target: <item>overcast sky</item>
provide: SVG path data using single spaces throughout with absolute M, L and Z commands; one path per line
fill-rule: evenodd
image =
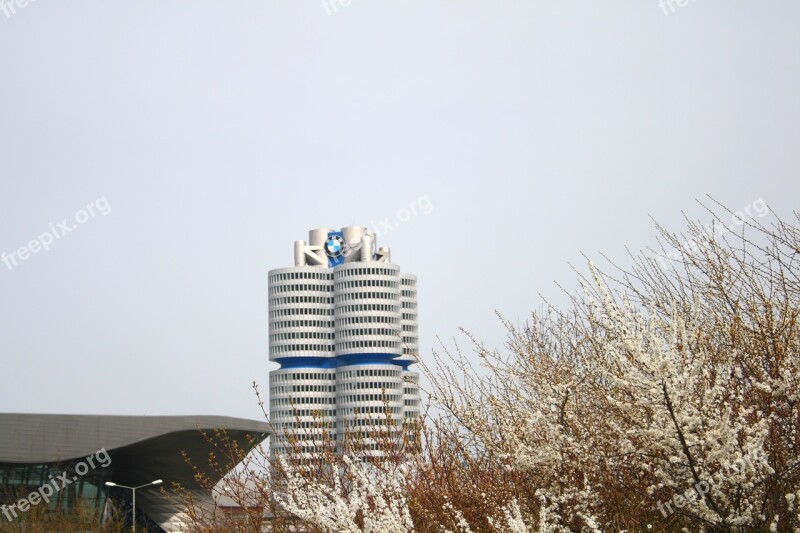
M 314 227 L 378 226 L 378 244 L 392 247 L 393 261 L 419 278 L 421 355 L 428 358 L 439 337 L 451 344 L 463 326 L 491 346 L 501 347 L 505 335 L 493 311 L 519 321 L 540 305 L 540 295 L 562 302 L 557 284 L 576 287 L 570 262 L 584 268 L 581 253 L 629 264 L 624 246 L 642 250 L 657 244 L 650 216 L 676 231 L 684 227 L 681 212 L 708 220 L 695 200 L 709 194 L 736 210 L 762 200 L 784 218 L 798 207 L 800 158 L 800 3 L 792 1 L 693 0 L 682 6 L 650 0 L 610 1 L 328 1 L 114 1 L 5 0 L 0 16 L 0 230 L 0 411 L 119 414 L 212 414 L 260 418 L 249 384 L 255 379 L 267 390 L 268 360 L 267 271 L 293 265 L 293 244 Z

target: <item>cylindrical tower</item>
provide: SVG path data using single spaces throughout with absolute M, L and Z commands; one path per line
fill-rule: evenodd
M 283 364 L 299 357 L 328 358 L 335 356 L 333 274 L 330 269 L 318 267 L 304 266 L 271 270 L 269 274 L 269 350 L 270 360 Z
M 381 438 L 395 438 L 402 426 L 404 418 L 403 380 L 401 367 L 393 364 L 356 364 L 338 367 L 336 373 L 337 441 L 342 445 L 349 445 L 351 450 L 362 451 L 367 455 L 380 453 L 379 444 Z
M 303 457 L 310 458 L 314 452 L 322 449 L 324 445 L 333 446 L 335 442 L 333 438 L 325 439 L 324 434 L 335 435 L 336 408 L 336 370 L 331 368 L 307 367 L 298 366 L 276 370 L 270 373 L 270 417 L 274 432 L 271 453 L 286 452 L 292 440 L 301 449 L 295 450 Z
M 269 272 L 269 359 L 280 364 L 281 368 L 270 373 L 270 415 L 273 426 L 272 453 L 284 452 L 289 441 L 285 437 L 294 435 L 299 447 L 312 449 L 321 446 L 321 433 L 326 426 L 332 429 L 335 423 L 335 371 L 330 361 L 335 355 L 333 299 L 333 277 L 330 269 L 323 267 L 300 266 L 273 270 Z
M 417 308 L 417 290 L 416 286 L 417 280 L 416 276 L 409 274 L 401 273 L 401 289 L 400 293 L 401 311 L 401 329 L 402 355 L 395 361 L 400 362 L 407 368 L 411 364 L 418 362 L 418 331 Z
M 272 453 L 286 452 L 289 445 L 286 434 L 297 437 L 293 442 L 311 458 L 323 443 L 323 434 L 333 434 L 341 445 L 347 437 L 365 454 L 378 453 L 376 436 L 395 436 L 406 421 L 418 418 L 420 411 L 418 375 L 408 367 L 418 361 L 417 303 L 416 276 L 401 273 L 398 265 L 392 264 L 389 247 L 382 247 L 374 254 L 374 235 L 363 226 L 350 226 L 338 231 L 323 228 L 310 230 L 308 243 L 295 241 L 295 267 L 276 269 L 269 272 L 269 358 L 281 366 L 270 374 L 270 413 L 275 433 L 272 439 Z
M 355 361 L 366 358 L 379 358 L 387 362 L 403 353 L 400 338 L 400 320 L 401 314 L 399 266 L 387 263 L 369 262 L 353 262 L 342 265 L 334 269 L 334 303 L 336 320 L 335 339 L 337 357 L 346 361 Z

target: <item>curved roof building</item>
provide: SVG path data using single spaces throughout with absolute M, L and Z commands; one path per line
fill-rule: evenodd
M 221 477 L 203 464 L 212 447 L 198 430 L 224 429 L 247 452 L 270 434 L 268 423 L 236 418 L 216 416 L 139 416 L 17 414 L 0 414 L 0 484 L 5 488 L 39 493 L 42 501 L 47 493 L 49 508 L 69 508 L 76 500 L 103 510 L 109 493 L 108 482 L 134 487 L 160 479 L 167 490 L 175 482 L 211 503 L 211 495 L 196 483 L 193 469 L 183 460 L 181 452 L 185 451 L 195 464 L 216 483 Z M 178 530 L 183 509 L 151 487 L 136 492 L 136 511 L 166 531 Z M 0 523 L 18 520 L 25 511 L 8 500 L 0 510 Z M 110 488 L 119 491 L 119 497 L 128 498 L 130 491 Z

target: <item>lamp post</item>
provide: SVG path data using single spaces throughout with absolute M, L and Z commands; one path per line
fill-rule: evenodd
M 136 490 L 147 487 L 153 485 L 158 485 L 162 483 L 162 479 L 159 479 L 139 486 L 133 487 L 117 484 L 113 482 L 109 481 L 105 483 L 106 486 L 113 487 L 118 487 L 130 490 L 132 491 L 132 531 L 135 533 L 136 529 L 135 523 L 136 515 L 135 517 L 136 501 Z

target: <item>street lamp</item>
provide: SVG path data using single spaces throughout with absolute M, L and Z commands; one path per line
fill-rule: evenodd
M 147 487 L 153 485 L 158 485 L 162 483 L 162 479 L 158 479 L 149 483 L 134 487 L 117 484 L 108 480 L 104 485 L 111 487 L 118 487 L 130 490 L 132 491 L 132 531 L 135 533 L 135 523 L 136 517 L 135 513 L 136 505 L 136 490 Z

